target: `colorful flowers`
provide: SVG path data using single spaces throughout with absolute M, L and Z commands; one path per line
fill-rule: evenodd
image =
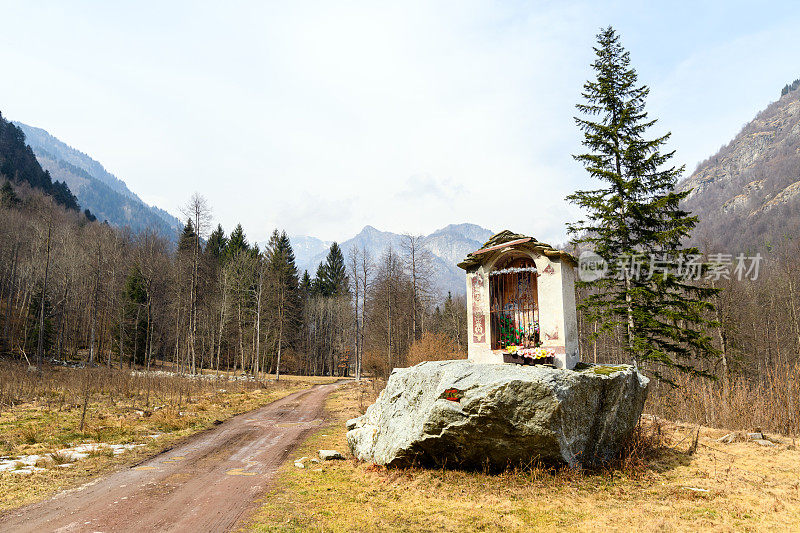
M 504 348 L 510 348 L 521 343 L 530 343 L 539 344 L 539 325 L 538 321 L 530 322 L 525 327 L 524 323 L 517 326 L 518 321 L 511 314 L 502 314 L 498 316 L 499 334 L 499 338 L 500 346 Z
M 539 347 L 533 348 L 522 348 L 514 347 L 517 348 L 513 353 L 518 356 L 528 359 L 534 360 L 538 359 L 542 359 L 548 357 L 553 357 L 555 353 L 554 349 L 550 348 Z

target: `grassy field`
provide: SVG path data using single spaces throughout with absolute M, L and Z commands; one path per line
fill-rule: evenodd
M 651 418 L 641 422 L 649 446 L 639 458 L 615 469 L 598 472 L 554 471 L 535 468 L 496 475 L 445 470 L 389 469 L 350 460 L 324 463 L 304 469 L 295 468 L 291 460 L 285 464 L 275 487 L 267 494 L 249 529 L 260 531 L 546 531 L 558 529 L 587 531 L 787 531 L 800 529 L 800 453 L 793 441 L 769 435 L 776 445 L 770 448 L 746 441 L 724 444 L 717 441 L 726 431 L 701 427 L 697 444 L 693 446 L 698 427 L 671 423 Z M 347 384 L 328 399 L 328 423 L 289 458 L 313 457 L 319 449 L 336 449 L 347 453 L 344 421 L 359 414 L 372 399 L 370 385 Z
M 62 489 L 73 487 L 116 468 L 135 463 L 158 453 L 185 438 L 230 417 L 259 407 L 314 384 L 335 381 L 331 378 L 283 376 L 280 383 L 247 381 L 201 380 L 175 376 L 150 377 L 119 370 L 93 369 L 87 373 L 82 369 L 58 368 L 47 369 L 42 375 L 27 372 L 25 365 L 3 364 L 0 368 L 0 390 L 3 400 L 0 415 L 0 455 L 6 462 L 39 455 L 35 471 L 26 475 L 19 461 L 12 470 L 0 472 L 0 512 L 47 497 Z M 77 446 L 97 443 L 105 445 L 133 444 L 138 445 L 116 456 L 110 446 L 99 446 L 85 457 L 70 462 L 70 450 Z M 84 409 L 84 399 L 87 399 L 84 427 L 80 430 L 80 422 Z

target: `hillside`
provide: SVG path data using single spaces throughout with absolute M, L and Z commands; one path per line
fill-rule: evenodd
M 795 233 L 800 225 L 800 93 L 798 83 L 785 86 L 780 98 L 761 112 L 729 143 L 721 148 L 717 153 L 700 164 L 691 176 L 679 184 L 679 190 L 692 189 L 684 205 L 701 218 L 694 235 L 694 242 L 699 245 L 738 252 L 761 250 L 790 234 Z
M 479 248 L 492 235 L 492 231 L 473 224 L 464 223 L 448 225 L 424 237 L 422 243 L 433 255 L 434 285 L 443 293 L 463 294 L 465 290 L 464 273 L 455 265 L 469 253 Z M 352 238 L 340 243 L 342 250 L 346 253 L 354 247 L 358 249 L 367 248 L 373 259 L 377 261 L 390 246 L 398 252 L 402 251 L 403 234 L 381 231 L 369 225 Z M 313 276 L 319 263 L 324 261 L 330 244 L 312 237 L 294 236 L 291 240 L 300 272 L 307 270 Z
M 40 165 L 30 147 L 26 145 L 24 132 L 12 123 L 5 120 L 0 113 L 0 176 L 19 184 L 25 184 L 50 196 L 60 205 L 68 209 L 77 211 L 79 207 L 78 201 L 68 186 L 62 181 L 53 181 L 49 172 Z
M 24 132 L 26 142 L 32 149 L 41 166 L 55 179 L 67 184 L 83 208 L 87 208 L 101 221 L 106 220 L 112 225 L 120 227 L 129 226 L 135 233 L 148 228 L 169 239 L 174 239 L 181 224 L 179 220 L 168 213 L 156 207 L 150 206 L 129 190 L 124 182 L 110 173 L 98 162 L 86 154 L 73 148 L 51 135 L 47 131 L 18 122 L 13 122 Z

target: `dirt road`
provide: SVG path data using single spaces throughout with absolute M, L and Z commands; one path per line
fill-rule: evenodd
M 324 399 L 337 385 L 320 385 L 295 393 L 262 408 L 231 419 L 183 444 L 134 467 L 126 469 L 48 500 L 13 511 L 0 518 L 0 531 L 42 532 L 173 531 L 191 532 L 228 531 L 253 508 L 284 459 L 321 421 Z

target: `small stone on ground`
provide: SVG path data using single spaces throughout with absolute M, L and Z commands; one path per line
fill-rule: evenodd
M 321 460 L 343 460 L 344 456 L 339 452 L 335 450 L 319 450 L 319 456 Z

